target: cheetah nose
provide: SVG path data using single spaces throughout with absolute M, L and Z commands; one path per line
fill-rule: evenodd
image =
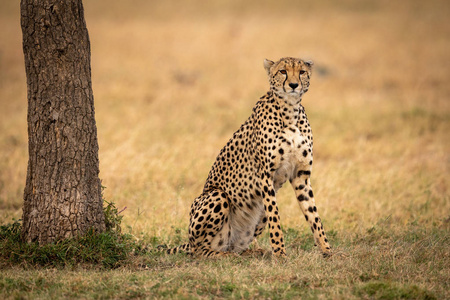
M 296 83 L 289 83 L 289 85 L 294 91 L 298 86 L 300 84 Z

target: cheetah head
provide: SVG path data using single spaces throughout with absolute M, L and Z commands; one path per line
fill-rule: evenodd
M 287 57 L 288 58 L 281 58 L 279 61 L 275 62 L 265 59 L 264 62 L 264 66 L 269 76 L 270 88 L 280 97 L 291 103 L 297 103 L 301 101 L 302 95 L 308 91 L 310 83 L 310 79 L 313 62 L 311 61 L 304 61 L 300 59 Z

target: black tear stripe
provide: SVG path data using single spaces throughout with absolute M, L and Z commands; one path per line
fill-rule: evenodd
M 282 84 L 283 90 L 286 94 L 285 86 L 285 82 L 286 82 L 288 78 L 287 74 L 284 81 L 283 82 L 283 86 Z

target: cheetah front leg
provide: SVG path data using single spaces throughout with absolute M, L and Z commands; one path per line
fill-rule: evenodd
M 296 175 L 296 176 L 291 182 L 293 188 L 294 188 L 297 200 L 306 220 L 309 224 L 313 233 L 316 245 L 318 245 L 322 252 L 325 257 L 331 255 L 331 248 L 326 237 L 321 220 L 318 213 L 315 204 L 314 195 L 311 186 L 310 182 L 310 178 L 311 170 L 299 170 Z
M 286 253 L 283 235 L 281 228 L 280 215 L 279 217 L 278 207 L 276 202 L 275 191 L 273 187 L 273 183 L 267 180 L 265 183 L 263 190 L 264 190 L 263 195 L 265 212 L 268 222 L 271 246 L 273 255 L 280 257 L 285 257 Z
M 261 218 L 258 224 L 255 229 L 254 236 L 255 240 L 264 230 L 267 224 L 267 220 L 268 220 L 265 214 L 261 217 Z
M 254 235 L 254 239 L 252 243 L 253 245 L 253 249 L 249 249 L 243 252 L 241 255 L 245 255 L 248 254 L 253 255 L 255 254 L 260 255 L 264 255 L 265 251 L 259 246 L 257 239 L 261 234 L 264 230 L 266 228 L 268 219 L 264 213 L 261 217 L 261 218 L 255 229 Z

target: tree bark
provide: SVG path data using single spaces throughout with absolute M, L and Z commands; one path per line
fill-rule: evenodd
M 43 244 L 83 234 L 90 228 L 100 231 L 104 230 L 104 219 L 99 170 L 97 132 L 94 113 L 94 104 L 91 80 L 90 53 L 90 44 L 81 0 L 21 0 L 21 22 L 23 37 L 23 47 L 27 80 L 28 104 L 28 115 L 29 157 L 26 184 L 24 192 L 23 223 L 22 237 L 25 241 Z

